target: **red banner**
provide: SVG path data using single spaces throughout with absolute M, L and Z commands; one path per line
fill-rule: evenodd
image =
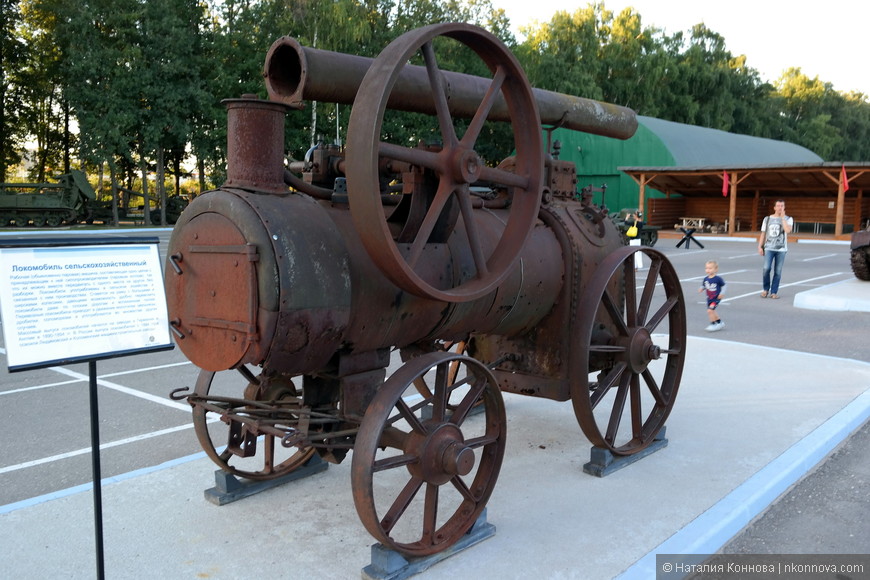
M 841 180 L 843 187 L 843 191 L 845 192 L 849 190 L 849 185 L 845 167 L 843 164 L 841 167 Z
M 730 181 L 728 172 L 727 171 L 723 171 L 723 182 L 722 193 L 723 197 L 728 195 L 729 187 L 729 181 Z

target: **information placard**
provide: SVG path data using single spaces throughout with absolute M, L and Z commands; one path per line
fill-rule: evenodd
M 27 240 L 28 246 L 3 244 L 0 248 L 0 312 L 2 316 L 8 368 L 11 372 L 87 360 L 95 360 L 146 351 L 172 349 L 157 240 L 141 243 L 142 239 L 126 240 L 81 238 L 72 244 L 62 245 L 56 241 Z

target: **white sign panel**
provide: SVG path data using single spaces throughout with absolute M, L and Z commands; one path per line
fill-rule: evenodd
M 42 366 L 51 362 L 68 362 L 78 359 L 106 358 L 143 350 L 161 350 L 171 347 L 161 265 L 156 244 L 106 244 L 97 245 L 0 248 L 0 304 L 9 371 Z

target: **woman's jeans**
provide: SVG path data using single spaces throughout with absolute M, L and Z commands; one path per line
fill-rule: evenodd
M 770 291 L 771 294 L 778 294 L 779 286 L 784 262 L 787 251 L 765 251 L 764 257 L 763 278 L 762 282 L 764 291 Z M 773 274 L 772 281 L 770 278 L 771 269 L 773 269 Z

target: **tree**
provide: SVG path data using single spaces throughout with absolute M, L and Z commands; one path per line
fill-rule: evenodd
M 88 0 L 76 4 L 65 14 L 58 33 L 68 53 L 64 63 L 65 93 L 79 125 L 80 156 L 83 160 L 97 165 L 108 162 L 113 186 L 113 209 L 115 224 L 118 220 L 117 199 L 118 158 L 133 160 L 130 145 L 134 141 L 139 121 L 139 81 L 136 77 L 135 66 L 141 54 L 140 27 L 142 4 L 137 0 Z
M 566 94 L 601 100 L 604 94 L 596 81 L 601 77 L 598 51 L 600 46 L 601 18 L 609 17 L 609 13 L 603 14 L 603 4 L 594 4 L 570 14 L 565 11 L 556 12 L 548 23 L 535 30 L 526 30 L 527 38 L 519 53 L 526 68 L 527 75 L 533 86 Z
M 167 164 L 166 151 L 183 150 L 192 129 L 191 119 L 195 118 L 205 103 L 202 78 L 190 72 L 203 70 L 199 63 L 201 55 L 199 36 L 203 11 L 196 0 L 149 0 L 144 3 L 140 25 L 141 35 L 140 57 L 133 64 L 133 72 L 140 82 L 138 93 L 139 133 L 138 137 L 140 165 L 143 169 L 143 194 L 147 194 L 147 159 L 152 156 L 156 161 L 157 176 L 156 185 L 161 212 L 161 224 L 166 225 L 166 195 L 163 176 Z M 146 224 L 150 218 L 146 210 Z M 146 197 L 146 208 L 150 205 Z
M 70 2 L 66 0 L 23 0 L 21 4 L 23 17 L 21 36 L 28 47 L 30 56 L 21 68 L 20 77 L 24 88 L 27 131 L 36 146 L 30 177 L 42 183 L 50 172 L 70 172 L 70 157 L 73 139 L 71 134 L 69 108 L 63 88 L 62 69 L 66 52 L 64 47 L 58 42 L 57 35 L 59 15 L 66 11 Z
M 616 18 L 603 23 L 607 33 L 606 41 L 599 51 L 599 57 L 602 63 L 602 76 L 599 80 L 602 90 L 604 100 L 632 108 L 642 114 L 653 116 L 658 116 L 661 109 L 659 91 L 651 87 L 659 87 L 666 75 L 669 59 L 658 38 L 659 30 L 652 28 L 643 28 L 641 16 L 631 8 L 626 8 Z
M 24 86 L 18 72 L 28 60 L 28 46 L 17 36 L 17 29 L 21 21 L 21 16 L 18 0 L 0 0 L 0 182 L 6 181 L 8 168 L 20 162 L 23 143 L 26 136 L 26 125 L 23 116 Z
M 829 157 L 841 139 L 840 131 L 831 122 L 832 117 L 828 103 L 836 98 L 831 84 L 820 81 L 818 77 L 810 79 L 802 73 L 800 68 L 789 68 L 777 82 L 778 93 L 782 96 L 783 104 L 782 114 L 785 122 L 783 138 L 808 148 L 824 158 Z

